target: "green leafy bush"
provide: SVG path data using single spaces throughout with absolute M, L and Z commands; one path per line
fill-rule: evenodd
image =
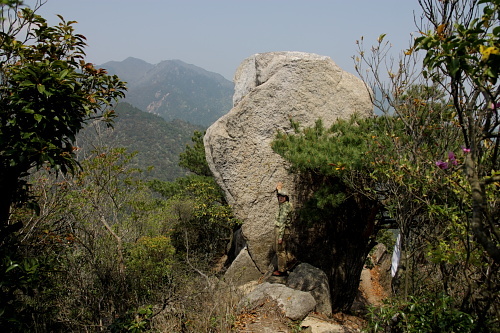
M 386 301 L 384 305 L 379 308 L 375 307 L 371 309 L 368 318 L 369 319 L 368 332 L 438 332 L 471 332 L 475 325 L 475 321 L 472 316 L 457 309 L 452 298 L 446 295 L 442 294 L 440 295 L 432 295 L 421 297 L 410 297 L 408 301 L 398 300 L 394 300 Z
M 170 237 L 159 235 L 161 236 L 147 237 L 145 236 L 140 238 L 134 243 L 129 245 L 126 261 L 127 274 L 131 281 L 137 288 L 137 290 L 147 295 L 151 294 L 158 289 L 162 289 L 161 287 L 169 284 L 172 271 L 172 266 L 174 258 L 175 250 L 171 243 Z
M 135 310 L 128 311 L 124 316 L 118 318 L 111 324 L 109 328 L 110 332 L 115 333 L 123 333 L 127 332 L 134 333 L 140 333 L 153 332 L 151 329 L 151 320 L 153 313 L 152 306 L 148 305 Z

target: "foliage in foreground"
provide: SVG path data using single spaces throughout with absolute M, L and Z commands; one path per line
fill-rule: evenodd
M 11 210 L 15 207 L 30 208 L 40 212 L 43 208 L 30 191 L 27 177 L 35 171 L 42 169 L 62 175 L 78 170 L 74 147 L 75 137 L 89 119 L 98 119 L 109 123 L 113 117 L 112 103 L 124 96 L 125 85 L 118 77 L 107 75 L 106 71 L 95 68 L 84 60 L 85 37 L 75 33 L 73 21 L 66 21 L 61 17 L 61 22 L 55 26 L 49 26 L 44 19 L 18 1 L 2 1 L 0 11 L 1 30 L 0 45 L 0 204 L 0 323 L 3 328 L 12 331 L 29 329 L 29 322 L 39 313 L 52 314 L 54 310 L 47 305 L 33 301 L 40 296 L 51 298 L 54 284 L 54 271 L 65 253 L 63 245 L 74 240 L 67 228 L 55 235 L 48 229 L 39 230 L 29 223 L 40 219 L 29 217 L 28 213 L 16 214 Z M 30 250 L 38 255 L 29 255 Z M 59 219 L 58 212 L 52 212 Z M 37 0 L 35 8 L 41 4 Z
M 292 169 L 310 177 L 317 185 L 314 205 L 326 216 L 334 212 L 333 208 L 356 196 L 372 199 L 395 220 L 401 236 L 401 263 L 393 284 L 394 292 L 404 300 L 412 298 L 424 300 L 429 304 L 438 304 L 447 310 L 433 312 L 428 308 L 410 303 L 403 305 L 409 316 L 398 324 L 403 331 L 439 330 L 439 324 L 431 317 L 438 314 L 449 324 L 457 318 L 472 318 L 460 322 L 460 330 L 490 331 L 498 324 L 499 259 L 499 154 L 498 82 L 500 1 L 441 1 L 425 0 L 420 2 L 424 11 L 423 22 L 429 22 L 429 30 L 421 29 L 422 34 L 396 67 L 381 74 L 385 59 L 389 45 L 382 34 L 369 54 L 362 49 L 362 40 L 356 69 L 374 91 L 380 91 L 381 99 L 373 99 L 385 115 L 374 119 L 340 121 L 325 129 L 319 121 L 315 127 L 297 130 L 295 134 L 279 134 L 274 144 L 275 150 L 292 163 Z M 419 76 L 418 65 L 417 51 L 424 51 L 423 76 Z M 380 78 L 388 73 L 388 83 Z M 382 219 L 374 227 L 384 227 Z M 363 66 L 368 66 L 368 71 L 363 71 Z
M 130 330 L 140 332 L 171 324 L 197 327 L 204 321 L 199 316 L 196 323 L 189 323 L 196 307 L 198 313 L 204 313 L 202 302 L 215 302 L 210 270 L 213 262 L 224 254 L 233 221 L 229 207 L 221 205 L 221 192 L 208 177 L 192 176 L 173 183 L 160 182 L 156 183 L 171 190 L 164 199 L 157 196 L 141 178 L 141 171 L 130 167 L 129 163 L 134 156 L 123 149 L 109 149 L 101 148 L 81 161 L 82 170 L 74 177 L 62 178 L 43 172 L 34 174 L 31 181 L 40 206 L 40 215 L 34 215 L 27 209 L 16 210 L 15 216 L 24 222 L 24 226 L 17 235 L 18 250 L 13 252 L 11 267 L 3 279 L 3 290 L 11 291 L 11 298 L 2 298 L 2 326 L 14 331 L 52 331 L 84 330 L 97 327 L 118 332 Z M 193 286 L 188 282 L 194 279 L 208 289 L 191 294 L 186 291 Z M 212 309 L 213 315 L 224 308 Z M 167 322 L 162 322 L 162 318 L 169 318 Z
M 448 304 L 457 313 L 465 313 L 474 319 L 472 330 L 489 332 L 496 329 L 500 318 L 498 305 L 500 244 L 499 227 L 499 152 L 498 83 L 500 23 L 500 2 L 484 0 L 475 1 L 465 0 L 444 1 L 424 0 L 419 2 L 423 11 L 419 36 L 398 61 L 389 61 L 386 56 L 391 44 L 381 35 L 369 53 L 363 50 L 363 41 L 359 41 L 360 51 L 355 63 L 358 72 L 373 91 L 380 91 L 380 98 L 374 98 L 375 105 L 386 114 L 401 120 L 410 139 L 405 145 L 398 135 L 391 141 L 395 150 L 394 163 L 387 164 L 385 185 L 396 199 L 388 206 L 392 216 L 397 220 L 402 238 L 402 261 L 393 285 L 396 295 L 404 299 L 423 297 L 429 303 L 439 304 L 440 297 L 431 295 L 443 295 L 451 300 Z M 394 127 L 388 121 L 388 133 Z
M 379 307 L 373 307 L 368 315 L 369 323 L 368 331 L 373 332 L 444 332 L 471 332 L 475 326 L 474 319 L 471 315 L 460 311 L 449 296 L 441 294 L 442 295 L 435 295 L 416 297 L 411 297 L 406 301 L 393 299 L 385 302 L 383 306 Z
M 50 27 L 44 19 L 29 9 L 16 7 L 6 11 L 2 9 L 2 20 L 9 20 L 8 25 L 2 24 L 3 33 L 0 42 L 1 75 L 0 80 L 0 101 L 2 112 L 0 118 L 0 184 L 2 188 L 0 204 L 0 215 L 1 229 L 6 229 L 0 236 L 9 233 L 9 207 L 27 195 L 27 187 L 22 177 L 28 175 L 31 168 L 40 168 L 47 166 L 58 172 L 66 173 L 75 170 L 77 166 L 73 147 L 75 136 L 89 119 L 96 118 L 109 122 L 113 116 L 112 103 L 124 96 L 125 85 L 118 77 L 107 75 L 105 70 L 95 68 L 84 60 L 85 37 L 74 32 L 74 21 L 62 21 L 56 26 Z

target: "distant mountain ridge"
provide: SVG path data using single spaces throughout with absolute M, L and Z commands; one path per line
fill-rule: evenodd
M 123 80 L 128 82 L 128 90 L 124 101 L 144 111 L 158 115 L 168 121 L 179 119 L 194 124 L 208 127 L 232 108 L 232 98 L 234 90 L 234 84 L 219 74 L 207 71 L 194 65 L 188 64 L 180 60 L 166 60 L 154 65 L 139 59 L 130 57 L 120 62 L 111 61 L 98 66 L 108 70 L 109 74 L 116 74 Z
M 143 76 L 148 71 L 155 66 L 137 58 L 130 57 L 120 62 L 118 61 L 109 61 L 104 64 L 99 66 L 107 69 L 110 74 L 115 74 L 119 76 L 122 80 L 128 83 L 129 88 Z

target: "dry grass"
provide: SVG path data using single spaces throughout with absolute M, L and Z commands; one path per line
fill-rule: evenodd
M 153 328 L 161 332 L 232 332 L 236 321 L 237 315 L 236 310 L 240 297 L 237 291 L 233 288 L 215 278 L 210 279 L 210 283 L 205 279 L 201 277 L 184 284 L 176 293 L 176 297 L 159 313 L 154 318 L 152 324 Z

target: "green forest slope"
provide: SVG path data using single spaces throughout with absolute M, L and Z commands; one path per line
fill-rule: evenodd
M 121 147 L 126 148 L 129 153 L 138 153 L 131 162 L 131 166 L 146 170 L 144 174 L 146 179 L 156 179 L 166 181 L 172 181 L 181 176 L 186 175 L 187 170 L 179 166 L 179 155 L 190 142 L 194 131 L 204 131 L 203 127 L 194 125 L 181 120 L 167 121 L 159 116 L 142 111 L 127 103 L 119 103 L 116 108 L 117 117 L 114 123 L 113 129 L 107 129 L 101 124 L 91 124 L 79 137 L 79 145 L 83 152 L 89 152 L 96 146 Z

